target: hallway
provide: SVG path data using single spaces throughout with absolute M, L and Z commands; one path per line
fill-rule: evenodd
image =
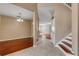
M 66 5 L 64 4 L 56 4 L 50 3 L 52 4 L 47 3 L 45 4 L 37 3 L 39 4 L 34 4 L 32 5 L 31 3 L 31 6 L 35 6 L 36 7 L 32 9 L 34 10 L 30 10 L 27 8 L 22 7 L 25 6 L 29 6 L 26 4 L 0 4 L 1 11 L 0 12 L 2 12 L 0 16 L 0 41 L 4 41 L 13 40 L 11 41 L 13 42 L 9 41 L 11 43 L 6 44 L 2 44 L 1 42 L 1 50 L 0 50 L 2 55 L 9 56 L 63 56 L 63 55 L 65 56 L 66 55 L 67 52 L 68 57 L 70 55 L 74 55 L 74 52 L 72 50 L 73 46 L 72 42 L 73 44 L 72 36 L 74 35 L 69 36 L 69 37 L 64 39 L 64 37 L 65 37 L 71 32 L 73 35 L 72 30 L 72 12 L 67 6 L 66 8 L 67 3 Z M 26 40 L 26 38 L 28 38 L 30 37 L 33 39 L 31 40 Z M 22 50 L 18 50 L 20 46 L 20 48 L 25 48 Z M 10 8 L 11 12 L 9 12 L 8 8 Z M 11 53 L 8 53 L 9 50 Z M 12 52 L 10 51 L 14 51 L 15 52 Z M 28 47 L 30 46 L 30 47 L 29 49 Z M 4 11 L 7 10 L 6 12 Z M 14 40 L 17 39 L 16 41 Z M 27 48 L 28 49 L 26 49 L 26 46 Z M 65 52 L 66 52 L 65 54 L 64 52 Z M 71 6 L 70 7 L 71 9 Z M 33 46 L 35 47 L 32 47 Z
M 55 46 L 51 43 L 50 42 L 49 40 L 45 40 L 45 42 L 43 42 L 39 45 L 36 47 L 32 47 L 22 50 L 16 52 L 6 55 L 7 56 L 64 56 L 63 52 L 61 52 L 58 48 L 54 47 Z

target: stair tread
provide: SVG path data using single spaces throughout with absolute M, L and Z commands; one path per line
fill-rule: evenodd
M 65 40 L 61 40 L 66 42 L 68 42 L 66 43 L 72 44 L 72 41 Z
M 72 47 L 72 45 L 64 41 L 61 42 L 63 43 L 70 47 L 71 49 Z
M 72 40 L 68 38 L 64 38 L 67 39 L 65 40 L 72 41 Z
M 68 48 L 61 44 L 58 45 L 65 51 L 65 52 L 73 55 L 73 54 Z

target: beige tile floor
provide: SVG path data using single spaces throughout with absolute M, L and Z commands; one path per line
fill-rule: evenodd
M 43 41 L 36 47 L 32 47 L 18 51 L 7 55 L 5 56 L 64 56 L 63 52 L 61 52 L 58 48 L 54 47 L 53 42 L 52 44 L 49 40 L 45 40 Z

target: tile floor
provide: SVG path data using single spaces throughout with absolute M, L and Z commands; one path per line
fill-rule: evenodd
M 18 51 L 7 55 L 5 56 L 66 56 L 62 53 L 64 52 L 61 52 L 58 48 L 54 47 L 53 42 L 52 44 L 49 40 L 45 40 L 43 41 L 36 47 L 32 47 Z

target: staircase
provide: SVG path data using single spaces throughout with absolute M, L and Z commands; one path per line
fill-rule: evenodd
M 72 34 L 69 34 L 69 35 L 65 37 L 62 41 L 61 41 L 55 46 L 57 47 L 62 51 L 63 51 L 65 55 L 69 56 L 73 56 L 74 54 L 72 50 Z

